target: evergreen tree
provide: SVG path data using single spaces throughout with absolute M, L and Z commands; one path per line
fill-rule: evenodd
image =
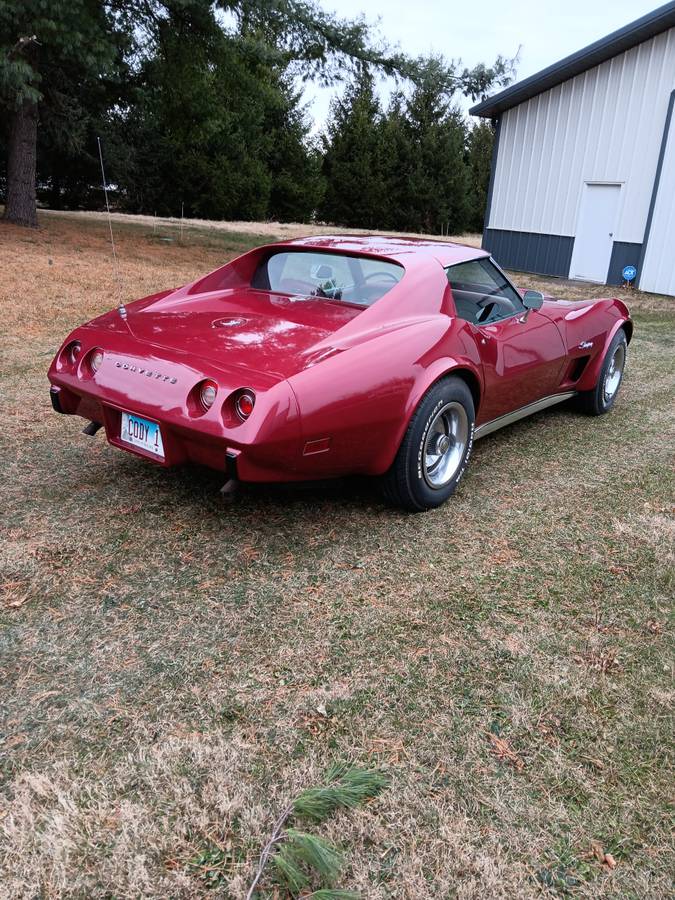
M 408 121 L 405 97 L 399 90 L 392 97 L 382 124 L 383 164 L 383 178 L 385 186 L 385 201 L 382 220 L 380 227 L 390 230 L 412 230 L 409 214 L 411 200 L 411 180 L 417 168 L 417 149 Z
M 319 213 L 321 218 L 339 225 L 368 228 L 381 227 L 386 198 L 383 163 L 384 151 L 381 107 L 375 94 L 372 75 L 365 69 L 354 82 L 348 86 L 343 97 L 332 102 L 324 140 L 324 173 L 326 180 L 326 193 Z
M 268 216 L 281 221 L 294 221 L 307 222 L 313 217 L 322 199 L 326 185 L 322 173 L 322 158 L 320 148 L 308 139 L 309 128 L 304 110 L 300 105 L 300 95 L 287 75 L 279 76 L 277 89 L 274 93 L 275 102 L 268 111 L 266 118 L 266 129 L 269 140 L 266 161 L 272 176 Z
M 478 124 L 475 124 L 469 133 L 467 145 L 467 155 L 469 171 L 470 193 L 470 204 L 471 210 L 469 222 L 469 227 L 475 231 L 482 231 L 484 224 L 491 167 L 494 141 L 494 133 L 493 126 L 489 123 L 481 120 Z
M 187 212 L 207 216 L 309 218 L 318 205 L 323 188 L 316 149 L 308 145 L 307 129 L 295 84 L 298 78 L 314 77 L 327 85 L 352 72 L 363 88 L 364 69 L 393 74 L 421 86 L 429 81 L 429 64 L 375 45 L 365 19 L 345 20 L 324 11 L 316 0 L 6 0 L 0 4 L 0 152 L 7 160 L 5 220 L 27 225 L 36 225 L 36 165 L 41 196 L 53 205 L 94 205 L 101 192 L 95 136 L 104 137 L 108 179 L 119 186 L 119 201 L 131 209 L 177 213 L 183 201 Z M 446 214 L 433 196 L 433 172 L 425 181 L 410 151 L 433 161 L 443 143 L 454 148 L 461 123 L 446 111 L 440 114 L 446 128 L 404 138 L 400 121 L 383 122 L 371 85 L 359 102 L 359 116 L 352 121 L 364 167 L 349 164 L 347 142 L 329 129 L 326 170 L 338 173 L 323 205 L 342 221 L 375 226 L 399 217 L 384 176 L 396 180 L 386 145 L 392 138 L 410 177 L 427 198 L 425 211 L 411 206 L 409 219 L 421 228 L 436 227 Z M 475 97 L 510 78 L 511 65 L 499 57 L 494 66 L 463 70 L 437 59 L 434 75 L 440 96 L 449 98 L 456 89 Z M 449 208 L 455 220 L 459 218 L 459 193 Z M 346 208 L 340 190 L 356 205 Z M 336 109 L 336 120 L 347 113 Z
M 82 146 L 91 112 L 82 101 L 92 96 L 89 90 L 94 79 L 113 78 L 121 37 L 116 31 L 107 6 L 97 0 L 51 0 L 48 4 L 40 0 L 5 0 L 0 6 L 0 118 L 6 121 L 7 188 L 4 218 L 16 224 L 36 226 L 36 169 L 38 122 L 47 125 L 52 140 L 60 147 L 76 150 Z
M 186 33 L 192 25 L 183 16 L 171 16 L 155 56 L 142 67 L 135 103 L 118 117 L 123 153 L 114 152 L 111 168 L 122 192 L 120 200 L 129 210 L 175 214 L 183 206 L 186 214 L 209 218 L 262 219 L 271 216 L 306 220 L 313 214 L 322 190 L 316 155 L 306 144 L 307 127 L 299 96 L 289 77 L 274 66 L 264 66 L 256 55 L 246 54 L 244 44 L 214 26 L 210 34 L 203 30 L 199 39 Z
M 134 66 L 138 60 L 164 56 L 171 41 L 170 29 L 179 21 L 181 37 L 188 39 L 185 55 L 203 53 L 203 39 L 213 37 L 215 28 L 227 35 L 216 14 L 219 9 L 232 13 L 238 22 L 243 54 L 254 56 L 260 64 L 283 72 L 289 66 L 329 82 L 358 61 L 371 62 L 388 72 L 405 71 L 410 62 L 401 54 L 390 55 L 371 44 L 369 30 L 364 20 L 348 21 L 324 12 L 315 0 L 104 0 L 7 0 L 0 5 L 0 113 L 10 124 L 6 131 L 7 178 L 5 219 L 22 225 L 37 225 L 35 193 L 38 123 L 51 110 L 68 109 L 66 140 L 77 146 L 82 121 L 89 116 L 89 110 L 81 107 L 75 112 L 77 92 L 69 94 L 70 105 L 62 103 L 60 86 L 85 83 L 89 77 L 105 77 L 117 60 L 116 50 L 120 43 L 128 42 L 127 61 Z M 216 176 L 219 166 L 205 158 L 212 133 L 191 144 L 181 173 L 189 178 L 190 194 L 199 193 L 201 207 L 208 208 L 211 195 L 230 195 L 229 208 L 246 208 L 251 215 L 265 210 L 272 183 L 258 156 L 248 153 L 248 140 L 257 141 L 255 128 L 239 154 L 239 177 L 236 182 L 225 175 L 210 184 L 209 172 Z M 198 94 L 199 77 L 194 79 L 184 97 L 196 106 L 193 123 L 213 126 L 211 114 Z M 176 99 L 175 86 L 160 78 L 154 83 L 170 95 L 166 101 L 170 108 Z M 140 130 L 152 135 L 156 122 L 143 122 Z M 201 70 L 201 84 L 219 74 Z M 157 149 L 162 154 L 171 153 L 172 140 Z M 183 110 L 187 126 L 193 115 L 189 106 Z M 168 196 L 176 189 L 176 184 L 165 185 Z M 231 133 L 243 135 L 239 121 Z M 187 67 L 188 59 L 178 61 Z
M 443 79 L 443 64 L 438 58 L 431 58 L 407 103 L 406 114 L 410 138 L 415 151 L 413 168 L 408 178 L 405 211 L 409 230 L 431 233 L 459 233 L 466 227 L 468 216 L 468 176 L 465 159 L 466 124 L 460 111 L 453 103 Z

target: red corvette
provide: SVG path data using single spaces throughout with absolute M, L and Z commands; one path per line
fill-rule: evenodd
M 104 426 L 109 443 L 167 467 L 193 461 L 227 472 L 229 483 L 320 479 L 355 473 L 381 476 L 389 500 L 412 511 L 437 507 L 452 494 L 466 469 L 474 439 L 576 395 L 587 412 L 598 416 L 612 407 L 620 385 L 633 326 L 626 306 L 618 299 L 572 302 L 556 301 L 532 291 L 519 292 L 485 251 L 450 243 L 403 238 L 335 236 L 306 238 L 257 248 L 187 286 L 162 292 L 111 311 L 76 329 L 59 350 L 48 372 L 54 410 L 87 418 L 89 435 Z

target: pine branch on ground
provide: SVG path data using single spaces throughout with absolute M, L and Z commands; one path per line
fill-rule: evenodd
M 332 887 L 343 866 L 343 856 L 334 845 L 322 838 L 287 826 L 291 818 L 308 820 L 314 823 L 322 822 L 338 809 L 353 809 L 375 797 L 389 785 L 389 777 L 381 771 L 363 769 L 345 764 L 333 766 L 328 772 L 325 785 L 307 789 L 291 802 L 277 819 L 271 836 L 262 852 L 256 874 L 247 894 L 247 900 L 252 900 L 267 863 L 272 862 L 277 877 L 294 896 L 309 889 L 314 879 L 325 885 L 308 895 L 318 900 L 358 900 L 358 894 Z

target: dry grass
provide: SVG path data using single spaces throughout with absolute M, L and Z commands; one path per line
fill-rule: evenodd
M 321 224 L 240 221 L 218 221 L 198 219 L 184 219 L 169 217 L 157 217 L 119 213 L 112 213 L 115 224 L 136 226 L 140 225 L 152 229 L 155 234 L 180 235 L 183 228 L 183 237 L 190 230 L 195 229 L 208 234 L 233 232 L 239 235 L 253 235 L 256 244 L 261 243 L 260 236 L 287 239 L 313 234 L 325 234 L 344 233 L 362 235 L 371 233 L 368 229 L 347 228 Z M 45 210 L 42 215 L 46 221 L 51 215 L 61 219 L 74 216 L 81 222 L 96 222 L 107 221 L 106 213 L 93 211 L 73 213 L 54 212 Z M 481 234 L 466 233 L 458 236 L 439 235 L 431 236 L 441 240 L 457 240 L 473 246 L 480 246 Z M 380 231 L 379 234 L 417 236 L 417 233 Z
M 0 775 L 0 898 L 170 898 L 241 897 L 276 813 L 299 788 L 318 781 L 332 759 L 382 764 L 392 775 L 392 787 L 366 809 L 336 818 L 322 830 L 347 851 L 344 884 L 371 898 L 671 897 L 672 700 L 673 478 L 667 435 L 672 435 L 674 301 L 637 295 L 631 299 L 637 325 L 626 382 L 614 413 L 595 421 L 564 408 L 543 414 L 480 442 L 459 494 L 439 512 L 410 517 L 385 508 L 370 484 L 359 481 L 309 488 L 248 489 L 229 507 L 218 497 L 219 476 L 197 469 L 162 471 L 82 435 L 80 422 L 51 413 L 44 370 L 70 326 L 114 305 L 105 228 L 101 221 L 49 216 L 36 233 L 0 226 L 2 338 L 0 629 Z M 162 241 L 145 226 L 117 230 L 126 299 L 190 279 L 259 239 L 253 234 L 189 231 L 189 245 Z M 579 295 L 580 287 L 556 282 L 551 292 Z M 280 896 L 267 881 L 262 896 Z

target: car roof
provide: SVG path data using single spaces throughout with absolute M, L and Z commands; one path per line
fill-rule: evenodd
M 479 248 L 448 241 L 407 236 L 389 236 L 373 234 L 359 235 L 336 235 L 317 235 L 291 239 L 274 245 L 275 247 L 284 246 L 358 254 L 365 254 L 397 260 L 408 267 L 412 257 L 421 261 L 424 257 L 436 259 L 443 267 L 466 261 L 489 256 L 488 252 Z

